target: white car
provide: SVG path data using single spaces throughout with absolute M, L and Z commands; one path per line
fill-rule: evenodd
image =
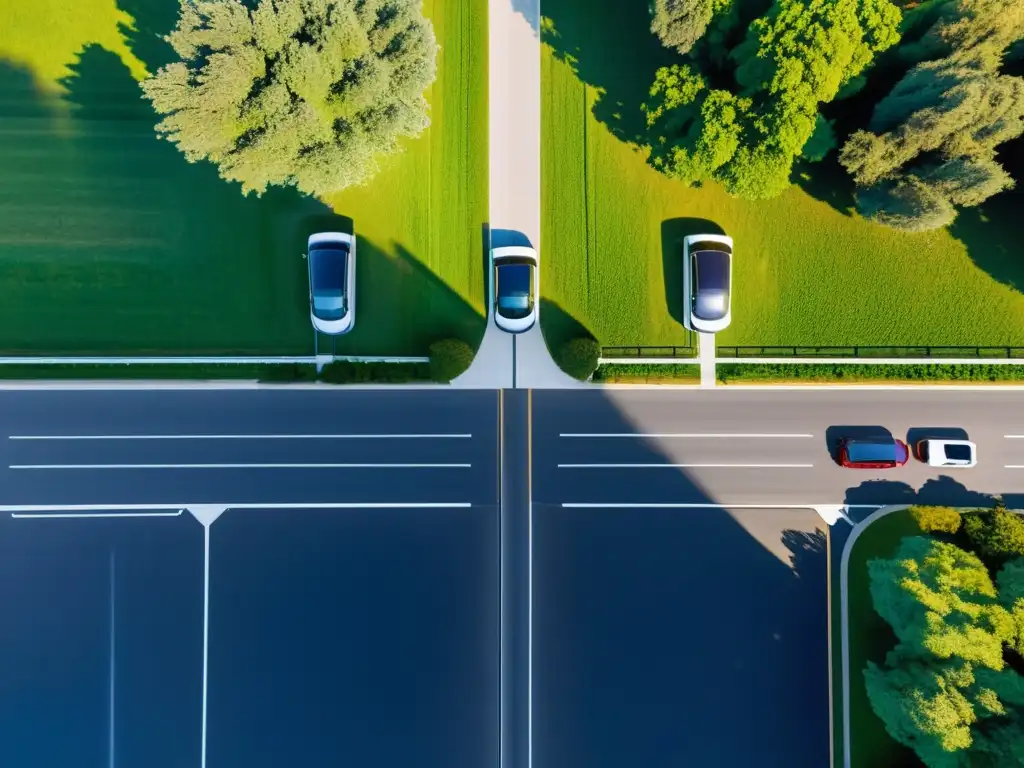
M 974 467 L 977 463 L 977 453 L 975 444 L 967 440 L 951 439 L 947 440 L 939 439 L 926 439 L 918 442 L 916 447 L 919 458 L 930 466 L 937 467 Z
M 684 325 L 694 331 L 713 334 L 727 328 L 731 321 L 731 294 L 733 241 L 729 236 L 708 234 L 704 235 L 691 235 L 684 238 L 683 272 L 684 286 Z
M 533 327 L 539 316 L 538 300 L 540 289 L 538 256 L 534 248 L 527 246 L 506 246 L 492 249 L 489 292 L 493 302 L 494 320 L 498 327 L 509 333 L 521 333 Z
M 332 335 L 343 334 L 353 330 L 355 319 L 356 252 L 356 240 L 354 234 L 330 232 L 312 234 L 308 240 L 307 258 L 309 271 L 311 320 L 315 329 L 323 333 Z

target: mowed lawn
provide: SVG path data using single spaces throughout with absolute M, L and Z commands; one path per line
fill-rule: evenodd
M 155 118 L 136 81 L 174 55 L 157 37 L 174 26 L 178 0 L 82 0 L 71 5 L 55 0 L 9 0 L 0 11 L 0 291 L 0 354 L 311 354 L 314 338 L 308 315 L 308 287 L 303 253 L 309 232 L 354 225 L 359 237 L 357 328 L 337 344 L 338 353 L 385 355 L 422 354 L 437 335 L 457 335 L 474 342 L 482 332 L 482 275 L 479 231 L 486 215 L 486 58 L 478 52 L 487 43 L 484 1 L 427 0 L 442 49 L 438 79 L 430 93 L 433 126 L 401 155 L 385 162 L 380 176 L 368 185 L 323 202 L 280 188 L 246 198 L 208 163 L 188 164 L 171 143 L 155 138 Z
M 682 315 L 681 237 L 707 227 L 720 228 L 735 239 L 733 323 L 717 340 L 721 345 L 1024 345 L 1024 262 L 1018 256 L 1024 225 L 1014 211 L 1024 209 L 1024 194 L 1004 194 L 961 217 L 951 230 L 915 235 L 900 234 L 845 213 L 845 186 L 826 183 L 827 167 L 810 169 L 818 176 L 805 186 L 828 203 L 795 186 L 777 199 L 753 204 L 731 198 L 715 184 L 692 190 L 653 171 L 632 144 L 643 124 L 638 108 L 658 66 L 674 60 L 648 31 L 645 8 L 629 0 L 605 0 L 599 15 L 583 0 L 548 0 L 545 5 L 542 124 L 543 251 L 542 294 L 561 310 L 544 314 L 547 336 L 564 336 L 575 319 L 606 345 L 685 345 Z
M 882 663 L 888 651 L 894 647 L 896 641 L 891 629 L 874 610 L 869 589 L 867 564 L 871 559 L 892 557 L 902 538 L 921 533 L 908 512 L 899 511 L 880 518 L 868 526 L 854 543 L 848 564 L 848 599 L 849 625 L 851 768 L 917 768 L 920 764 L 913 752 L 894 741 L 888 734 L 883 723 L 874 713 L 866 692 L 863 675 L 868 661 Z M 836 765 L 842 765 L 843 746 L 841 729 L 837 729 L 835 749 L 837 757 Z M 833 689 L 835 698 L 842 702 L 842 678 L 837 678 Z M 838 634 L 834 637 L 833 653 L 841 654 L 841 642 Z M 833 604 L 833 610 L 841 610 L 838 589 Z M 841 663 L 834 667 L 841 671 Z M 841 713 L 841 705 L 836 708 Z

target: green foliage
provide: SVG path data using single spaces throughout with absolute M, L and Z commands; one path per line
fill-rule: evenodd
M 1024 36 L 1024 5 L 1017 0 L 962 0 L 948 5 L 933 26 L 915 46 L 915 55 L 945 55 L 914 66 L 876 106 L 868 131 L 853 132 L 840 154 L 840 161 L 858 184 L 857 201 L 862 215 L 888 226 L 908 231 L 923 231 L 948 225 L 956 217 L 956 207 L 972 207 L 1015 185 L 1013 180 L 995 159 L 997 147 L 1024 134 L 1024 78 L 999 73 L 999 69 L 1009 45 Z
M 665 173 L 689 183 L 712 179 L 723 183 L 730 194 L 752 200 L 775 197 L 787 187 L 793 164 L 809 144 L 807 158 L 824 158 L 834 141 L 829 125 L 818 114 L 819 105 L 830 101 L 865 70 L 877 54 L 897 43 L 900 12 L 889 0 L 776 0 L 769 13 L 753 22 L 744 41 L 731 53 L 739 92 L 690 88 L 682 100 L 670 98 L 676 93 L 658 85 L 669 76 L 659 72 L 646 109 L 649 125 L 657 128 L 653 164 Z M 681 107 L 685 114 L 661 125 L 658 121 Z
M 832 121 L 825 119 L 820 113 L 816 116 L 815 129 L 801 150 L 801 157 L 811 162 L 820 162 L 838 145 Z
M 322 195 L 366 182 L 376 173 L 379 157 L 399 151 L 399 139 L 418 136 L 429 124 L 424 90 L 435 80 L 437 46 L 432 25 L 422 15 L 419 0 L 263 0 L 252 12 L 239 0 L 195 0 L 182 4 L 178 26 L 167 38 L 180 58 L 143 83 L 143 91 L 163 118 L 156 130 L 176 144 L 190 162 L 207 159 L 217 164 L 223 179 L 241 182 L 243 192 L 263 193 L 269 185 L 295 186 L 308 195 Z
M 1013 637 L 1013 625 L 1008 612 L 998 603 L 995 587 L 987 570 L 977 555 L 950 544 L 924 536 L 904 537 L 894 558 L 873 560 L 868 563 L 872 600 L 878 614 L 890 625 L 901 642 L 942 659 L 955 657 L 997 670 L 1003 667 L 1002 644 Z
M 653 0 L 650 6 L 651 18 L 651 30 L 666 47 L 674 49 L 682 54 L 686 54 L 703 35 L 714 13 L 716 0 Z
M 976 551 L 989 563 L 1000 564 L 1010 559 L 1024 555 L 1024 521 L 1016 514 L 1000 506 L 990 512 L 973 513 L 964 517 L 964 530 Z
M 562 370 L 578 380 L 585 381 L 597 370 L 600 358 L 601 348 L 598 342 L 590 337 L 578 337 L 565 342 L 557 351 L 556 359 Z
M 474 350 L 466 343 L 457 339 L 442 339 L 431 344 L 429 348 L 430 370 L 430 378 L 437 382 L 447 383 L 465 371 L 471 364 L 475 355 Z
M 977 382 L 1024 381 L 1024 370 L 1019 370 L 1022 366 L 971 364 L 878 364 L 821 364 L 813 363 L 767 364 L 748 363 L 744 364 L 719 364 L 715 371 L 720 381 L 727 383 L 731 381 L 843 381 L 854 382 L 877 381 L 966 381 Z M 968 523 L 965 515 L 965 529 Z
M 911 506 L 908 511 L 922 532 L 926 533 L 937 532 L 953 534 L 959 530 L 961 525 L 961 513 L 956 509 L 951 507 L 931 506 Z

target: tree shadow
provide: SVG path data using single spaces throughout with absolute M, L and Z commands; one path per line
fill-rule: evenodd
M 855 487 L 848 488 L 845 495 L 845 504 L 870 506 L 874 505 L 915 504 L 980 508 L 989 508 L 995 505 L 996 496 L 969 489 L 959 481 L 947 475 L 943 475 L 937 478 L 930 478 L 917 490 L 904 481 L 894 480 L 868 480 Z
M 160 68 L 177 60 L 177 56 L 169 43 L 163 38 L 175 28 L 179 15 L 179 3 L 166 0 L 117 0 L 118 8 L 131 16 L 135 23 L 131 26 L 120 24 L 120 29 L 134 55 L 145 64 L 149 72 L 153 74 Z
M 971 259 L 978 267 L 999 282 L 1020 292 L 1024 292 L 1024 262 L 1019 257 L 1020 212 L 1024 207 L 1024 193 L 1020 189 L 1000 193 L 979 206 L 961 210 L 949 228 L 950 233 L 964 244 Z M 1010 151 L 1000 152 L 1000 160 L 1010 155 Z M 1010 144 L 1022 144 L 1019 140 Z M 1024 162 L 1020 168 L 1024 172 Z
M 650 30 L 650 18 L 645 4 L 627 0 L 605 0 L 598 11 L 589 0 L 543 0 L 542 41 L 550 46 L 556 58 L 569 65 L 582 82 L 596 89 L 597 99 L 593 106 L 593 115 L 618 138 L 629 143 L 642 144 L 646 142 L 646 122 L 640 108 L 648 96 L 648 90 L 659 67 L 679 62 L 678 54 L 665 48 Z
M 821 521 L 811 512 L 773 519 L 769 510 L 569 508 L 563 503 L 717 503 L 718 499 L 685 471 L 673 469 L 565 469 L 557 464 L 587 461 L 666 464 L 672 456 L 651 439 L 597 440 L 558 437 L 563 433 L 615 434 L 659 431 L 649 392 L 632 399 L 600 390 L 533 393 L 533 617 L 533 710 L 535 761 L 538 768 L 571 764 L 599 768 L 636 764 L 657 767 L 763 764 L 818 768 L 828 761 L 828 672 L 824 559 L 819 542 Z M 769 550 L 803 540 L 791 563 Z M 743 722 L 743 739 L 723 738 L 727 724 Z
M 670 316 L 681 325 L 685 325 L 683 263 L 683 239 L 689 235 L 706 234 L 725 234 L 723 229 L 712 221 L 700 218 L 678 217 L 664 220 L 661 226 L 661 238 L 666 302 Z
M 839 163 L 837 150 L 833 150 L 829 155 L 819 162 L 811 162 L 798 159 L 794 166 L 791 180 L 810 196 L 827 204 L 839 213 L 850 217 L 856 210 L 855 185 L 852 179 Z
M 542 297 L 540 303 L 541 330 L 548 349 L 553 353 L 558 350 L 564 344 L 574 338 L 596 338 L 590 330 L 555 301 Z

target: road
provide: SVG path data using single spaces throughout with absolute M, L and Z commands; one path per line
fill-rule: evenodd
M 0 470 L 3 504 L 84 504 L 289 503 L 316 502 L 446 504 L 497 504 L 497 394 L 493 392 L 368 391 L 339 394 L 329 391 L 178 391 L 7 391 L 0 394 L 0 421 L 4 426 Z
M 954 504 L 990 503 L 990 494 L 1002 494 L 1011 507 L 1018 496 L 1024 502 L 1024 439 L 1006 436 L 1024 436 L 1024 411 L 1020 407 L 1021 393 L 1012 391 L 856 390 L 718 390 L 608 390 L 570 393 L 545 392 L 534 395 L 534 501 L 564 504 L 696 504 L 792 506 L 836 504 L 882 504 L 915 501 Z M 971 470 L 933 469 L 912 459 L 905 467 L 880 471 L 851 470 L 840 467 L 829 457 L 839 436 L 882 430 L 911 443 L 925 434 L 964 433 L 978 444 L 979 465 Z

